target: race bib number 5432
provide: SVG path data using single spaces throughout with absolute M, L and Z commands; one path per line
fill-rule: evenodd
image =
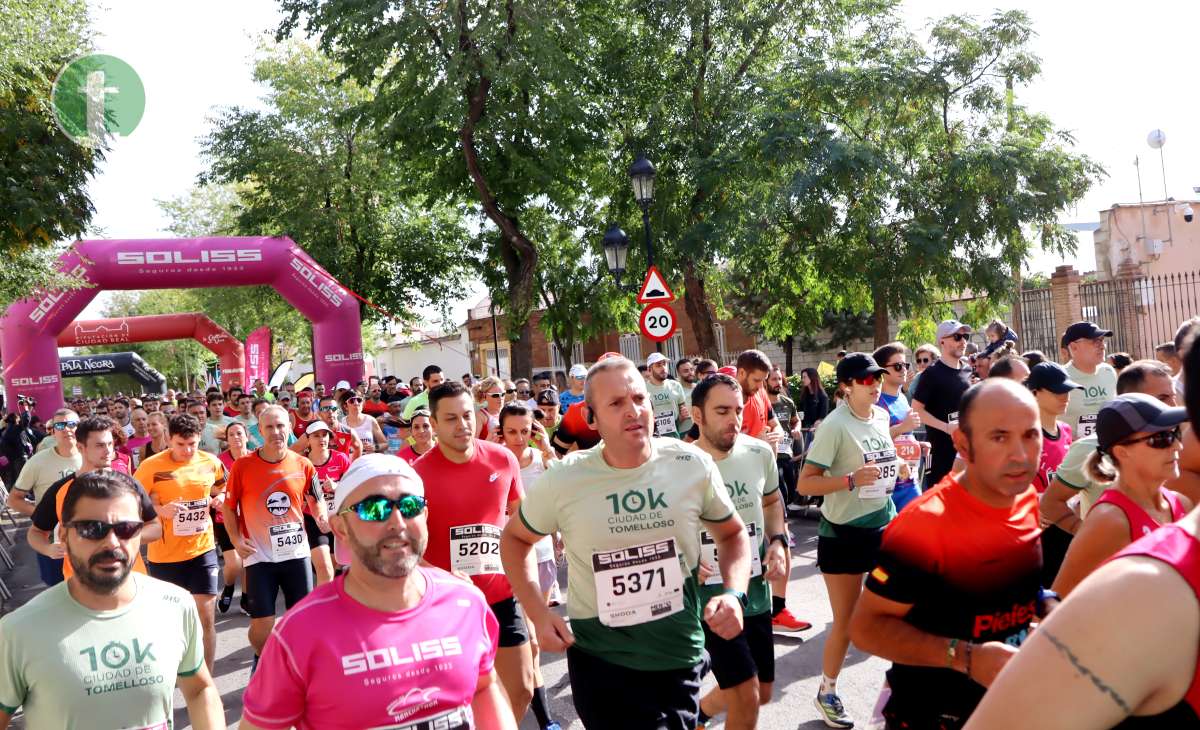
M 616 550 L 593 552 L 592 559 L 599 621 L 604 625 L 612 627 L 631 626 L 659 619 L 683 610 L 683 576 L 678 553 L 674 538 Z

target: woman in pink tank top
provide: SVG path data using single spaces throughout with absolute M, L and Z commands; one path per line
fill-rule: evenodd
M 1182 518 L 1193 507 L 1187 497 L 1165 488 L 1164 483 L 1178 476 L 1178 458 L 1181 450 L 1180 426 L 1186 419 L 1184 408 L 1170 408 L 1157 399 L 1141 393 L 1129 393 L 1108 402 L 1098 413 L 1096 430 L 1098 447 L 1085 466 L 1091 480 L 1110 485 L 1088 514 L 1067 553 L 1052 588 L 1063 598 L 1106 560 L 1130 544 L 1164 525 Z

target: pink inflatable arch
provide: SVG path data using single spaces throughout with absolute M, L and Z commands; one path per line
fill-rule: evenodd
M 68 292 L 48 291 L 11 304 L 0 322 L 0 356 L 3 360 L 7 403 L 14 404 L 19 394 L 37 399 L 36 413 L 46 419 L 64 403 L 58 365 L 57 337 L 100 291 L 231 286 L 270 285 L 312 322 L 314 363 L 317 379 L 328 383 L 365 380 L 358 305 L 351 294 L 289 238 L 247 237 L 237 238 L 102 240 L 79 241 L 60 258 L 59 269 L 83 277 L 95 286 Z
M 221 388 L 227 392 L 231 387 L 243 385 L 245 364 L 244 345 L 226 330 L 201 313 L 172 314 L 136 316 L 109 319 L 77 320 L 69 324 L 57 337 L 57 347 L 119 344 L 184 339 L 193 339 L 217 355 L 221 374 Z

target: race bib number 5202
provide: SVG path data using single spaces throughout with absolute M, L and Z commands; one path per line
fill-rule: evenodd
M 501 531 L 498 526 L 487 524 L 475 524 L 454 527 L 450 528 L 451 565 L 454 570 L 470 576 L 490 574 L 498 574 L 503 572 L 499 552 Z
M 674 538 L 615 550 L 593 552 L 592 559 L 599 621 L 605 626 L 614 627 L 631 626 L 663 618 L 683 610 L 683 576 L 679 556 Z

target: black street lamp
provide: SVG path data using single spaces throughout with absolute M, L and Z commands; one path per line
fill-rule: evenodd
M 603 238 L 603 247 L 607 266 L 610 273 L 614 276 L 618 290 L 621 286 L 621 277 L 625 273 L 629 244 L 628 236 L 616 224 L 612 224 L 606 232 Z
M 654 265 L 653 246 L 651 236 L 649 216 L 649 208 L 653 200 L 656 171 L 654 165 L 643 155 L 639 155 L 630 168 L 629 173 L 633 187 L 635 199 L 642 208 L 647 262 L 647 268 Z

